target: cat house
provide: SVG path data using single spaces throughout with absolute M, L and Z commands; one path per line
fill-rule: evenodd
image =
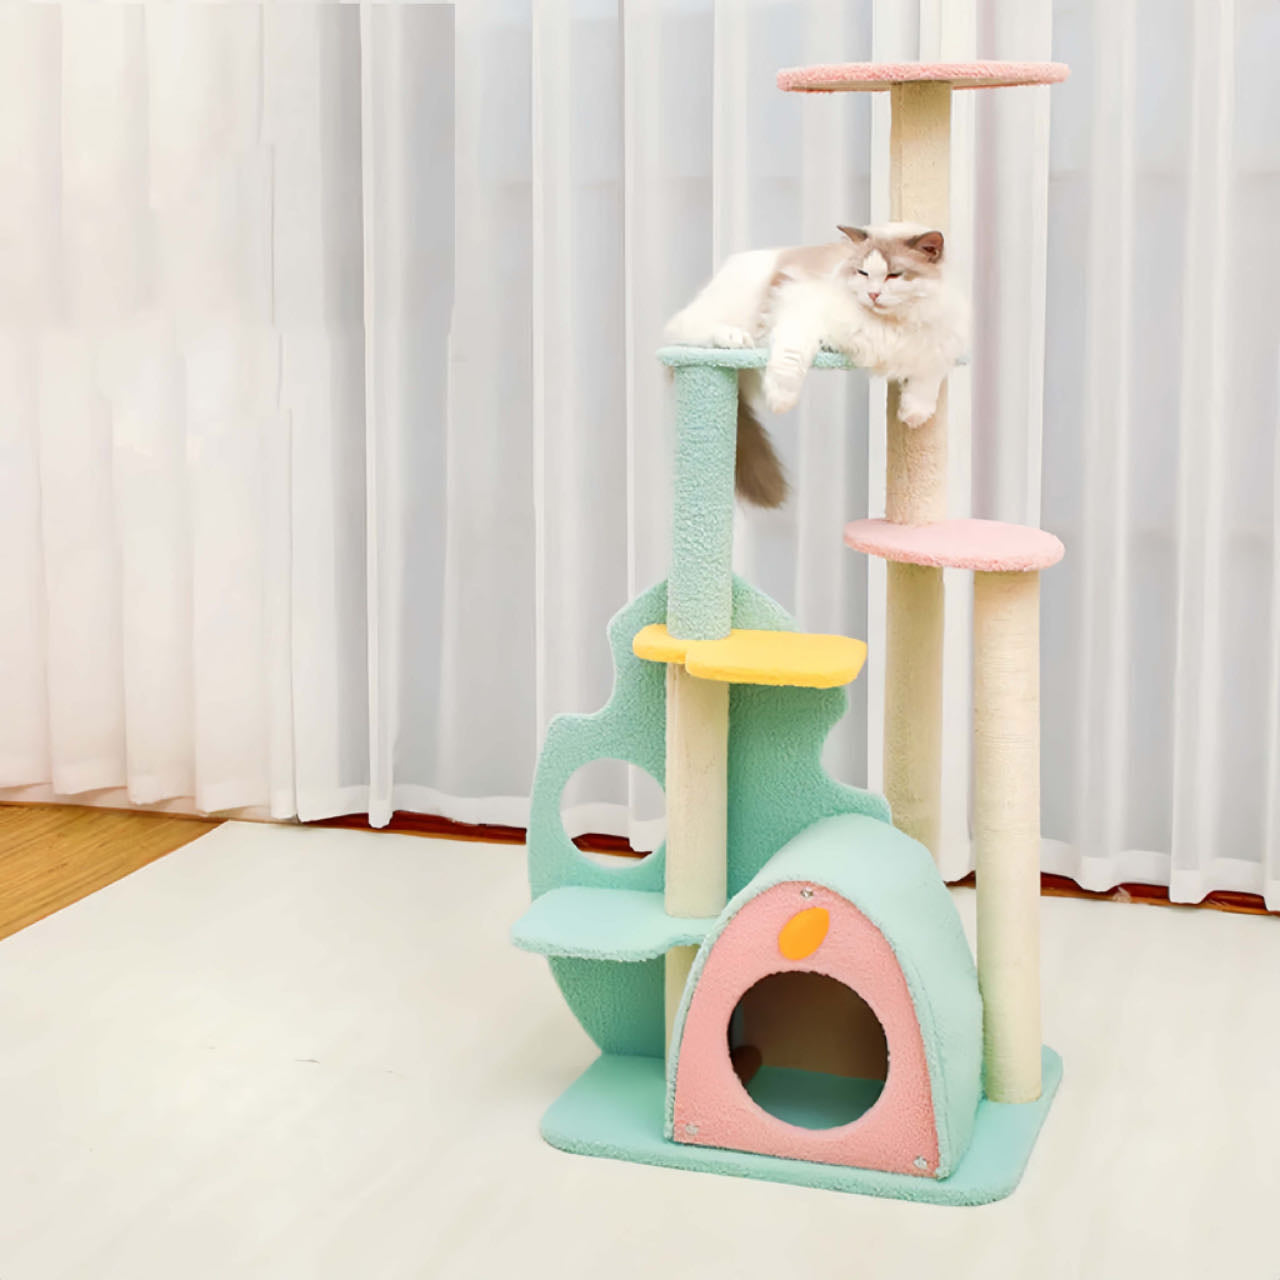
M 981 1093 L 981 1007 L 975 967 L 952 903 L 925 849 L 887 824 L 854 814 L 814 824 L 779 852 L 728 905 L 702 944 L 675 1027 L 667 1093 L 667 1137 L 676 1142 L 923 1177 L 945 1178 L 955 1170 L 969 1142 Z M 752 1008 L 750 992 L 765 994 L 771 978 L 779 995 Z M 848 1003 L 831 994 L 831 983 L 850 993 Z
M 1061 1059 L 1041 1042 L 1039 972 L 1039 574 L 1063 556 L 1062 543 L 1042 529 L 947 515 L 947 385 L 923 405 L 890 380 L 886 396 L 884 517 L 850 521 L 845 544 L 884 563 L 882 795 L 834 780 L 823 766 L 823 743 L 848 706 L 843 687 L 860 675 L 868 647 L 853 637 L 804 633 L 777 603 L 733 573 L 735 487 L 742 388 L 767 372 L 770 350 L 736 329 L 733 344 L 665 347 L 675 412 L 669 577 L 634 598 L 609 624 L 615 686 L 603 709 L 552 721 L 537 765 L 527 834 L 532 904 L 512 930 L 517 946 L 548 957 L 555 983 L 600 1054 L 545 1112 L 541 1133 L 555 1147 L 581 1154 L 933 1203 L 980 1204 L 1008 1195 L 1019 1182 L 1061 1079 Z M 890 218 L 923 226 L 941 253 L 949 206 L 951 94 L 957 89 L 1055 83 L 1068 73 L 1061 64 L 983 63 L 822 65 L 779 74 L 789 92 L 888 91 L 890 98 Z M 972 843 L 976 864 L 976 958 L 936 861 L 941 842 L 943 571 L 972 573 Z M 665 782 L 667 842 L 645 859 L 592 860 L 574 845 L 561 821 L 561 800 L 575 771 L 605 757 L 623 761 Z M 813 354 L 813 369 L 849 369 L 856 354 L 834 344 Z

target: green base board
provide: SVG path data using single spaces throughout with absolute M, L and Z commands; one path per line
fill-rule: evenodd
M 1019 1182 L 1062 1076 L 1062 1058 L 1047 1046 L 1043 1048 L 1043 1094 L 1037 1102 L 1024 1104 L 997 1104 L 984 1099 L 979 1103 L 972 1141 L 958 1169 L 944 1181 L 669 1142 L 664 1136 L 665 1071 L 662 1059 L 603 1054 L 548 1110 L 542 1122 L 542 1135 L 553 1146 L 572 1153 L 912 1201 L 958 1205 L 979 1205 L 1007 1197 Z

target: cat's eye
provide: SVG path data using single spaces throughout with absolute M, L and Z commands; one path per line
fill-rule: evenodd
M 868 272 L 862 269 L 858 269 L 857 274 L 864 277 L 868 277 Z
M 886 279 L 894 279 L 898 278 L 903 274 L 900 272 L 892 272 L 887 274 Z

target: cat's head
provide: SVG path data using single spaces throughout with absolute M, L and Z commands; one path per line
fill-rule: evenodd
M 942 284 L 944 240 L 942 233 L 906 224 L 889 224 L 884 226 L 863 228 L 844 226 L 838 228 L 850 240 L 850 255 L 840 274 L 860 304 L 873 313 L 889 317 L 901 314 L 937 293 Z

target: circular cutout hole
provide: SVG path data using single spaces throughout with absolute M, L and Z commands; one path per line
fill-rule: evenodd
M 561 818 L 567 835 L 589 859 L 615 868 L 655 851 L 665 839 L 665 797 L 662 786 L 647 771 L 618 759 L 602 758 L 580 767 L 570 778 L 561 795 Z
M 888 1070 L 888 1048 L 884 1029 L 867 1003 L 847 985 L 826 975 L 808 971 L 788 971 L 765 976 L 745 992 L 734 1011 L 728 1028 L 728 1046 L 738 1078 L 757 1106 L 786 1123 L 809 1129 L 827 1129 L 849 1124 L 869 1111 L 881 1095 Z

